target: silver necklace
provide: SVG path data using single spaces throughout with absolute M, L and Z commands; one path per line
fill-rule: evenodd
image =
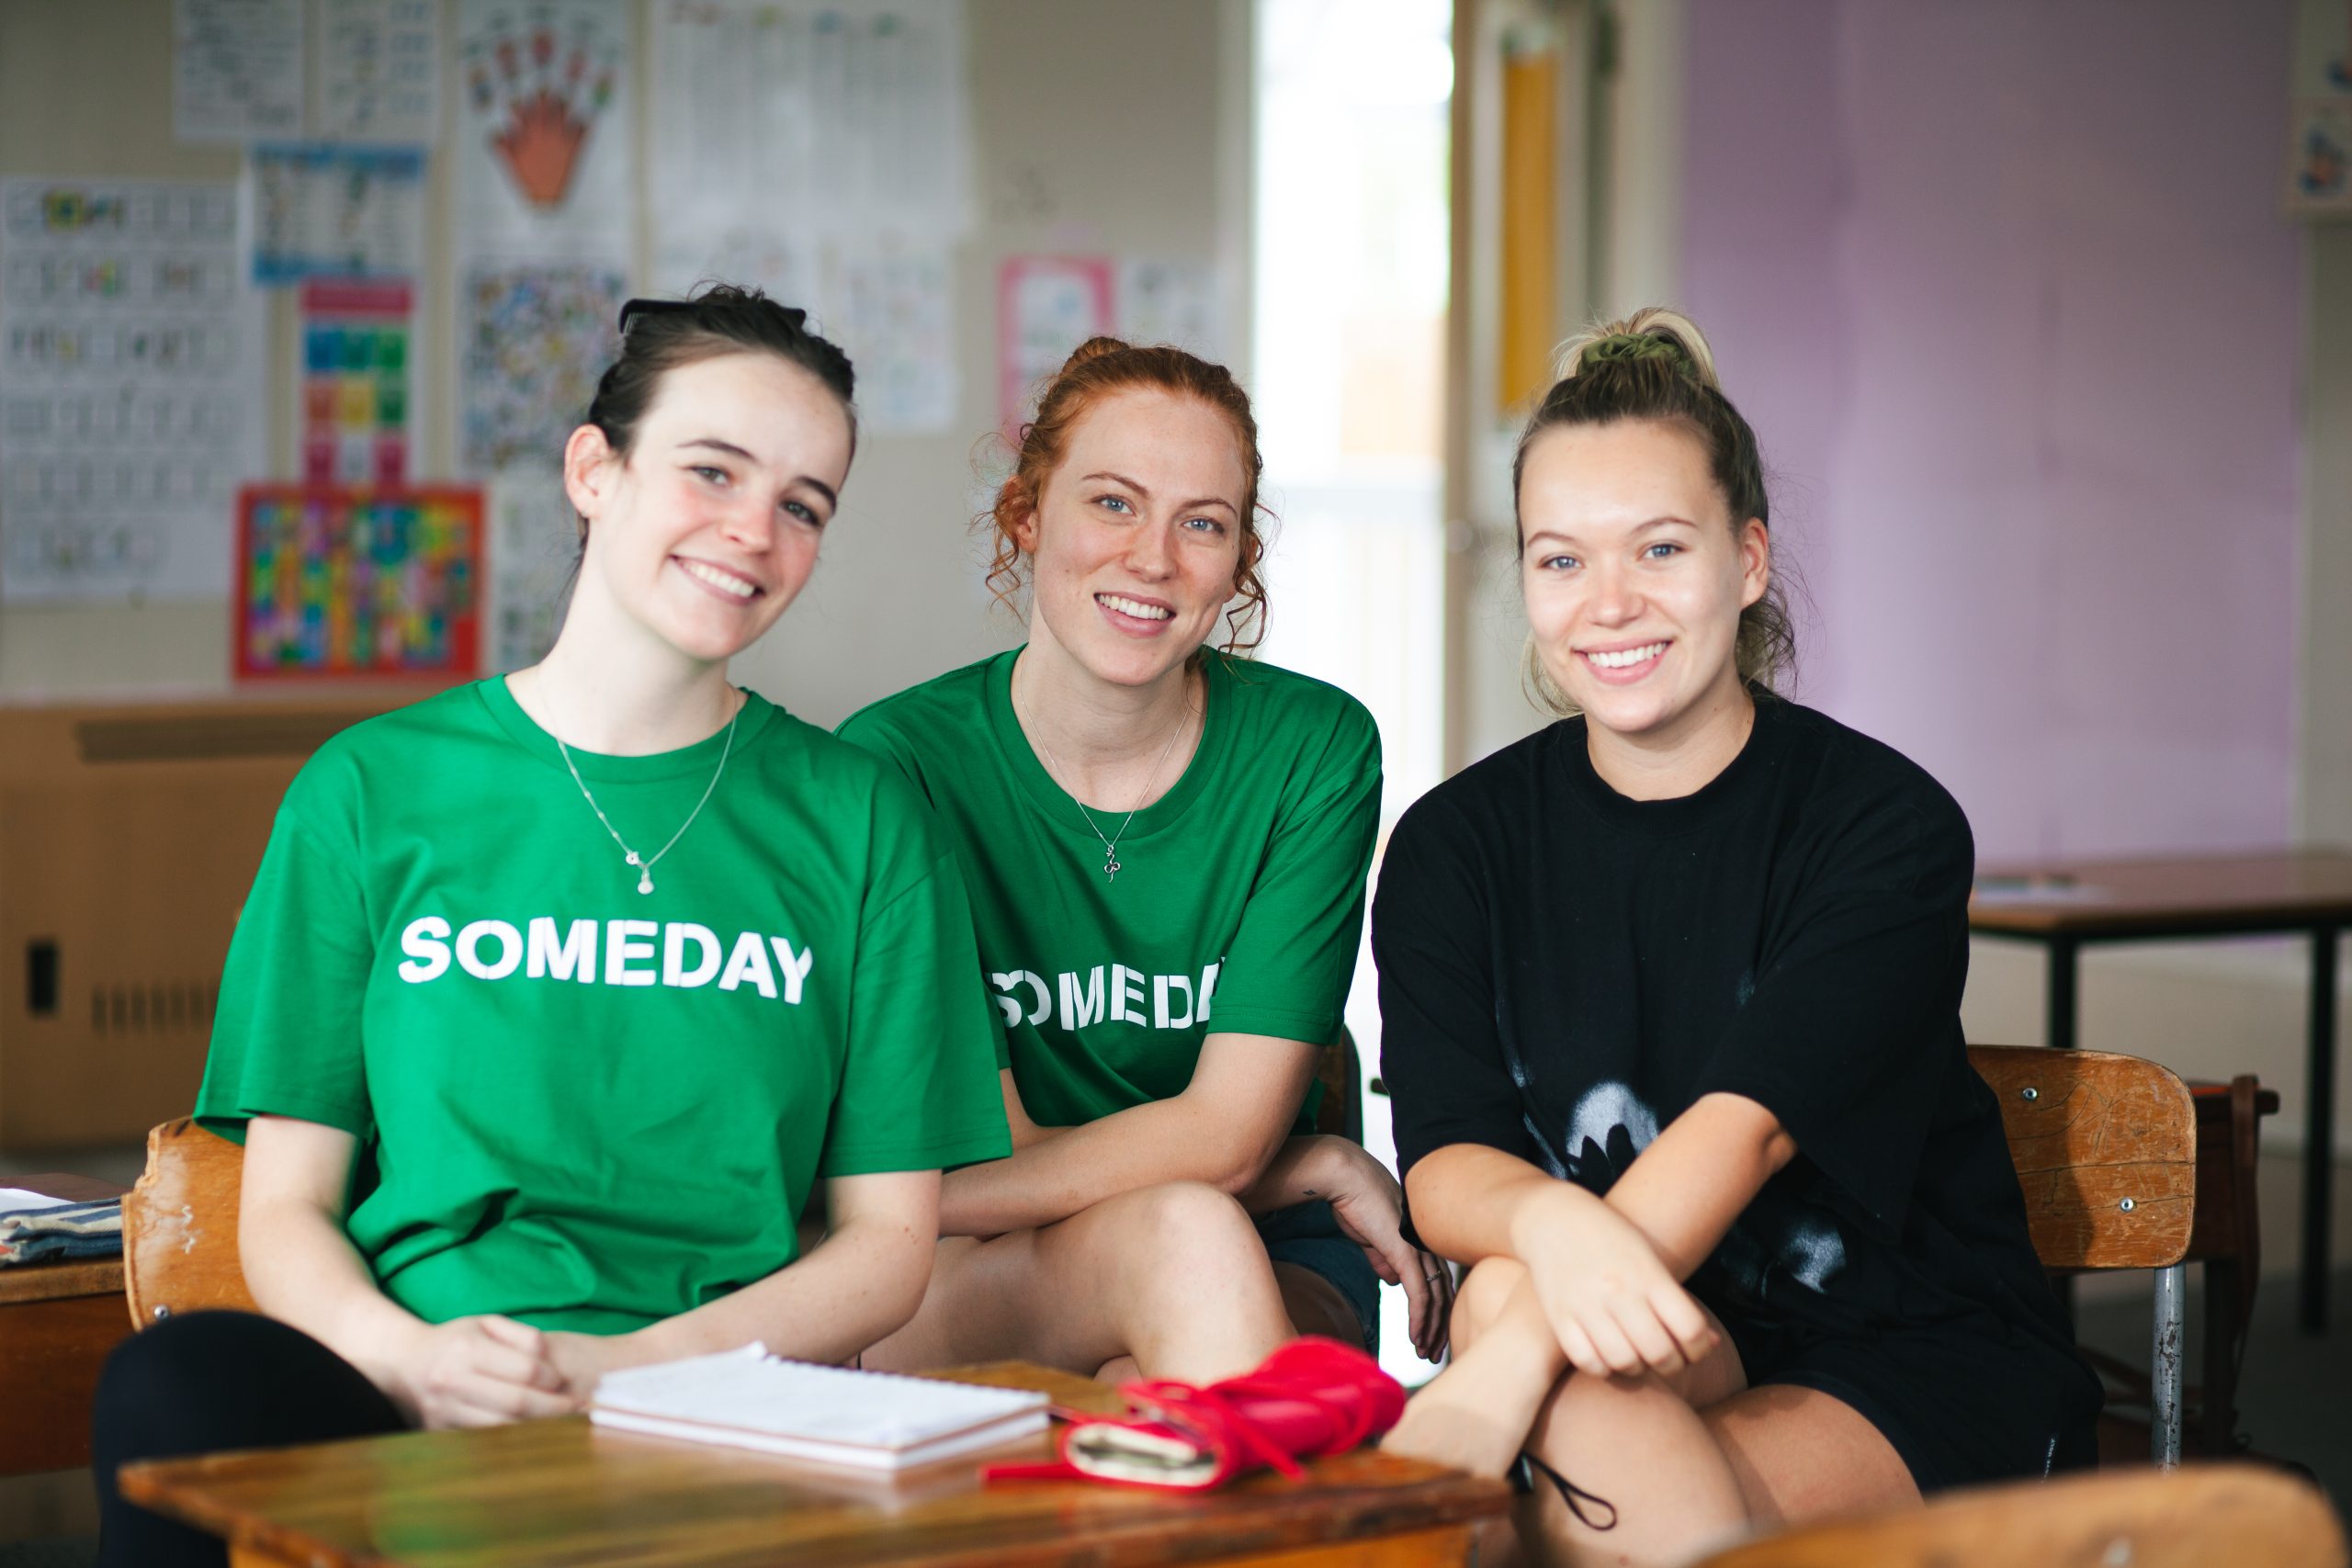
M 1087 825 L 1104 844 L 1105 859 L 1102 868 L 1107 880 L 1114 882 L 1116 874 L 1123 867 L 1116 854 L 1116 840 L 1124 836 L 1134 817 L 1142 807 L 1141 801 L 1128 812 L 1115 833 L 1106 836 L 1080 799 L 1072 791 L 1069 795 Z M 1192 713 L 1189 702 L 1184 712 L 1171 730 L 1162 751 L 1147 781 L 1141 798 L 1149 798 L 1151 789 Z M 1039 739 L 1035 744 L 1056 774 L 1067 772 Z
M 655 889 L 651 868 L 678 842 L 711 796 L 731 753 L 731 741 L 742 706 L 740 703 L 729 721 L 718 764 L 696 806 L 666 843 L 649 859 L 644 859 L 621 838 L 594 799 L 560 737 L 555 738 L 568 770 L 594 815 L 624 853 L 626 865 L 640 869 L 637 891 L 641 895 L 650 895 Z

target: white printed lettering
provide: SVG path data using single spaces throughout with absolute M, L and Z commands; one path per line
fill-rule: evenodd
M 607 985 L 639 987 L 655 985 L 658 976 L 650 969 L 632 969 L 628 966 L 635 960 L 652 960 L 656 952 L 653 942 L 630 940 L 637 937 L 650 938 L 661 929 L 655 921 L 615 919 L 607 921 L 605 937 L 606 953 L 605 981 Z
M 558 980 L 576 979 L 581 984 L 594 984 L 598 922 L 583 919 L 571 921 L 561 942 L 558 943 L 556 920 L 550 917 L 538 917 L 529 921 L 526 974 L 528 978 L 552 977 Z
M 1193 987 L 1190 976 L 1163 975 L 1155 977 L 1154 995 L 1154 1026 L 1160 1029 L 1187 1028 L 1193 1023 Z M 1183 998 L 1183 1010 L 1181 1016 L 1175 1015 L 1170 1005 L 1171 993 L 1181 988 Z
M 1195 1022 L 1204 1022 L 1211 1017 L 1211 998 L 1218 978 L 1222 964 L 1221 960 L 1204 968 L 1199 986 L 1197 1008 Z
M 1098 964 L 1089 972 L 1085 990 L 1080 990 L 1079 974 L 1065 971 L 1059 975 L 1060 1026 L 1067 1031 L 1088 1027 L 1102 1015 L 1104 969 Z
M 708 984 L 719 968 L 721 949 L 717 934 L 702 925 L 690 922 L 673 922 L 665 928 L 662 983 L 668 987 L 693 988 Z M 684 947 L 690 942 L 699 948 L 699 956 L 691 971 L 684 964 Z
M 720 990 L 733 991 L 748 982 L 763 997 L 775 1000 L 777 991 L 765 944 L 759 932 L 744 931 L 738 939 L 729 957 L 725 970 L 718 982 Z
M 813 949 L 802 950 L 797 953 L 784 938 L 773 936 L 770 940 L 783 976 L 784 1000 L 787 1005 L 797 1005 L 801 999 L 803 983 L 813 964 Z
M 1145 1021 L 1144 1005 L 1146 998 L 1144 984 L 1147 976 L 1120 964 L 1114 964 L 1111 971 L 1109 1020 L 1113 1021 L 1131 1021 L 1140 1026 Z
M 450 955 L 446 941 L 452 930 L 447 920 L 438 916 L 424 916 L 411 922 L 402 931 L 401 949 L 410 958 L 397 967 L 402 979 L 412 984 L 430 982 L 447 972 L 450 965 Z
M 503 979 L 521 964 L 524 953 L 523 935 L 512 925 L 503 920 L 486 919 L 470 922 L 458 932 L 456 945 L 458 963 L 475 978 L 486 980 Z M 479 953 L 482 938 L 495 935 L 501 946 L 496 962 L 485 964 Z

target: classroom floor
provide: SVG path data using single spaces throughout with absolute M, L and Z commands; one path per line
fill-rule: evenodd
M 2330 1330 L 2324 1337 L 2307 1337 L 2295 1329 L 2291 1275 L 2293 1161 L 2265 1158 L 2261 1183 L 2268 1258 L 2242 1378 L 2240 1429 L 2256 1453 L 2305 1467 L 2328 1492 L 2340 1514 L 2352 1517 L 2352 1252 L 2339 1241 L 2330 1298 Z M 0 1479 L 0 1568 L 87 1568 L 96 1561 L 95 1514 L 86 1471 Z M 2086 1281 L 2076 1310 L 2081 1340 L 2133 1364 L 2144 1363 L 2149 1350 L 2152 1309 L 2145 1276 L 2132 1274 Z M 2192 1266 L 2188 1297 L 2189 1375 L 2194 1380 L 2202 1342 L 2202 1284 Z M 99 1158 L 77 1156 L 70 1168 L 128 1181 L 138 1174 L 134 1153 L 126 1174 Z M 2337 1171 L 2335 1213 L 2352 1211 L 2352 1165 Z M 33 1169 L 21 1162 L 0 1168 Z

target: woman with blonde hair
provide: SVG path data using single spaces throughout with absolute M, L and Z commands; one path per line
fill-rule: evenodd
M 1684 317 L 1651 310 L 1578 339 L 1521 440 L 1512 477 L 1533 677 L 1560 721 L 1470 768 L 1416 803 L 1393 835 L 1373 914 L 1388 1082 L 1414 1225 L 1427 1246 L 1469 1268 L 1455 1310 L 1453 1365 L 1417 1396 L 1387 1446 L 1532 1485 L 1519 1531 L 1539 1555 L 1577 1562 L 1679 1562 L 1747 1527 L 1916 1501 L 1924 1491 L 2087 1462 L 2099 1393 L 2036 1260 L 1995 1099 L 1966 1062 L 1959 1017 L 1973 845 L 1963 814 L 1934 779 L 1889 748 L 1775 694 L 1791 646 L 1755 435 L 1721 390 L 1704 339 Z

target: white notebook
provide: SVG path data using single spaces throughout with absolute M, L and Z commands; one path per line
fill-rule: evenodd
M 596 1424 L 629 1430 L 759 1450 L 818 1462 L 881 1470 L 903 1469 L 996 1447 L 1046 1429 L 1048 1402 L 1046 1394 L 793 1361 L 770 1355 L 757 1342 L 741 1349 L 615 1371 L 602 1377 L 589 1411 Z

